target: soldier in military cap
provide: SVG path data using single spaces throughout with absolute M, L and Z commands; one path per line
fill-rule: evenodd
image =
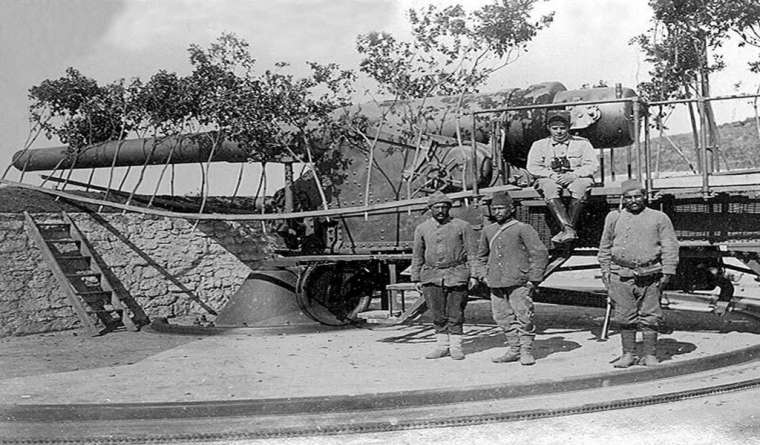
M 643 333 L 643 355 L 639 362 L 647 366 L 659 364 L 656 355 L 657 331 L 663 318 L 660 300 L 662 287 L 667 284 L 675 273 L 679 257 L 679 246 L 671 220 L 665 213 L 647 207 L 645 195 L 641 183 L 636 180 L 626 180 L 621 187 L 622 211 L 611 211 L 606 218 L 598 252 L 598 258 L 602 273 L 602 279 L 607 290 L 613 310 L 613 319 L 621 330 L 622 355 L 615 363 L 614 367 L 627 368 L 636 362 L 633 355 L 637 328 Z
M 531 225 L 520 222 L 513 218 L 514 206 L 511 198 L 505 191 L 493 194 L 490 206 L 494 223 L 484 227 L 478 245 L 479 277 L 484 280 L 491 290 L 491 299 L 492 313 L 495 321 L 505 333 L 508 350 L 504 355 L 491 359 L 496 363 L 519 361 L 524 365 L 531 365 L 536 362 L 532 354 L 535 327 L 532 296 L 536 287 L 542 280 L 548 260 L 548 253 L 537 232 Z
M 599 162 L 594 148 L 587 139 L 570 134 L 570 114 L 566 111 L 556 111 L 548 113 L 547 126 L 550 136 L 533 143 L 528 154 L 526 168 L 536 179 L 536 186 L 542 194 L 549 210 L 562 227 L 562 231 L 551 239 L 556 243 L 563 243 L 577 240 L 576 224 L 581 213 L 590 188 L 594 181 L 593 176 L 599 168 Z M 570 193 L 570 200 L 566 208 L 561 198 L 561 192 L 564 188 Z
M 462 347 L 464 312 L 468 296 L 468 288 L 477 283 L 474 272 L 477 265 L 475 248 L 477 241 L 473 230 L 469 223 L 461 219 L 453 218 L 448 214 L 453 203 L 446 195 L 438 191 L 431 195 L 428 201 L 431 217 L 415 227 L 411 271 L 411 278 L 423 295 L 429 309 L 432 313 L 436 336 L 436 348 L 425 357 L 433 359 L 449 356 L 453 359 L 460 360 L 465 358 Z

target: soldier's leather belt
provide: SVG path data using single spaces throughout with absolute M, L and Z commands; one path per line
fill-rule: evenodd
M 643 263 L 630 263 L 625 261 L 621 261 L 613 260 L 614 263 L 621 267 L 627 268 L 632 271 L 633 275 L 639 277 L 647 277 L 662 273 L 662 266 L 659 260 L 654 260 Z
M 626 268 L 633 269 L 644 268 L 655 265 L 660 263 L 660 259 L 655 259 L 650 261 L 641 263 L 635 262 L 630 262 L 614 258 L 613 257 L 612 262 L 617 265 Z

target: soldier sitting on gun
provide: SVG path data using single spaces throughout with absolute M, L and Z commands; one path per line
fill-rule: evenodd
M 590 188 L 594 181 L 592 176 L 599 169 L 599 163 L 593 147 L 587 139 L 569 134 L 570 114 L 566 111 L 554 111 L 548 115 L 547 126 L 550 136 L 532 143 L 527 160 L 527 169 L 536 179 L 536 186 L 542 194 L 549 210 L 562 227 L 562 231 L 552 238 L 553 243 L 563 243 L 573 241 L 577 238 L 575 227 L 584 205 Z M 571 196 L 567 209 L 562 201 L 560 193 L 562 189 L 568 190 Z

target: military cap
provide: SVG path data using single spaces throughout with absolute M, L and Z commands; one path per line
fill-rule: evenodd
M 635 190 L 643 190 L 643 186 L 642 186 L 641 182 L 635 179 L 628 179 L 621 184 L 621 195 Z
M 495 192 L 492 196 L 490 204 L 492 206 L 512 206 L 513 201 L 510 195 L 506 192 Z
M 568 127 L 571 123 L 571 119 L 570 112 L 565 110 L 552 110 L 548 112 L 546 124 L 548 125 L 555 121 L 560 121 L 564 122 Z
M 453 205 L 453 201 L 449 198 L 443 193 L 437 190 L 436 192 L 429 196 L 427 203 L 427 207 L 431 207 L 437 204 L 444 203 L 448 204 L 449 206 Z

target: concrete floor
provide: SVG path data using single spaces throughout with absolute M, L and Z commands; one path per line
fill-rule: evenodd
M 237 329 L 225 335 L 200 338 L 151 355 L 133 363 L 63 372 L 0 379 L 0 404 L 138 403 L 285 398 L 316 396 L 373 394 L 377 393 L 506 384 L 525 384 L 566 379 L 607 372 L 619 372 L 610 363 L 619 355 L 619 335 L 612 335 L 608 342 L 596 341 L 604 310 L 539 304 L 536 311 L 539 330 L 535 344 L 536 365 L 527 367 L 516 364 L 492 364 L 490 358 L 503 352 L 503 336 L 491 322 L 489 301 L 474 301 L 468 306 L 464 347 L 467 357 L 463 362 L 449 359 L 427 360 L 422 357 L 433 347 L 434 335 L 430 324 L 422 321 L 410 325 L 337 329 L 320 326 L 274 329 Z M 667 311 L 667 323 L 674 331 L 660 336 L 658 354 L 663 364 L 680 362 L 757 345 L 760 341 L 760 325 L 756 319 L 735 313 L 723 318 L 708 313 Z

